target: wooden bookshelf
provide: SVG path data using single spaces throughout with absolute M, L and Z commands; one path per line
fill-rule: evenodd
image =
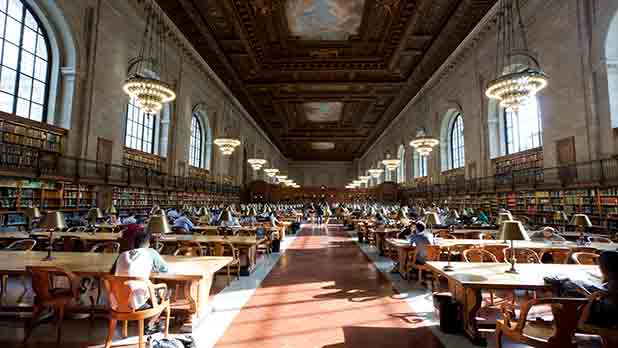
M 514 173 L 520 178 L 525 177 L 538 181 L 542 181 L 543 171 L 542 173 L 543 161 L 543 150 L 541 146 L 533 149 L 528 150 L 509 155 L 496 158 L 492 160 L 494 168 L 495 177 L 497 185 L 501 185 L 510 184 Z
M 166 161 L 165 158 L 155 155 L 132 149 L 126 147 L 124 148 L 123 165 L 130 167 L 144 168 L 152 170 L 159 173 L 165 173 L 165 165 Z

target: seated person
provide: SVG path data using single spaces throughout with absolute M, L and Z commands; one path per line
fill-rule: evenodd
M 160 273 L 168 272 L 168 267 L 166 263 L 156 250 L 150 248 L 150 234 L 142 229 L 134 234 L 134 248 L 123 252 L 119 255 L 111 269 L 111 273 L 117 276 L 125 276 L 138 277 L 147 279 L 150 278 L 151 272 Z M 142 310 L 152 308 L 152 305 L 148 301 L 150 297 L 146 282 L 135 281 L 130 284 L 131 291 L 129 304 L 132 309 L 137 310 Z M 153 317 L 149 322 L 146 331 L 148 333 L 156 332 L 155 324 L 159 317 Z M 117 304 L 114 298 L 111 298 L 110 306 L 114 309 Z M 161 296 L 167 296 L 167 294 L 158 294 Z
M 175 208 L 171 208 L 167 213 L 168 218 L 172 219 L 173 220 L 179 217 L 180 215 L 176 209 Z
M 426 231 L 424 222 L 416 222 L 414 234 L 410 235 L 409 239 L 409 243 L 416 246 L 416 264 L 424 265 L 426 261 L 427 252 L 425 246 L 433 244 L 433 234 Z
M 279 221 L 276 217 L 274 213 L 271 213 L 270 216 L 270 220 L 271 224 L 273 227 L 277 227 L 280 222 Z
M 254 216 L 246 216 L 241 219 L 241 223 L 245 225 L 253 225 L 257 223 L 257 218 Z
M 476 221 L 474 222 L 477 224 L 489 224 L 489 217 L 481 210 L 479 213 L 479 214 Z
M 601 299 L 599 299 L 592 303 L 587 323 L 604 328 L 613 328 L 618 329 L 618 251 L 604 251 L 600 256 L 598 261 L 600 270 L 602 275 L 602 283 L 598 283 L 592 280 L 580 279 L 572 280 L 568 278 L 560 279 L 556 277 L 552 278 L 545 278 L 546 282 L 557 286 L 559 290 L 559 297 L 587 297 L 593 293 L 599 292 L 606 296 Z
M 174 220 L 173 229 L 182 229 L 186 231 L 186 233 L 190 233 L 193 230 L 194 226 L 193 222 L 189 219 L 188 215 L 189 215 L 187 211 L 183 211 L 181 215 Z
M 453 211 L 451 211 L 447 217 L 443 220 L 445 225 L 450 226 L 459 224 L 459 222 L 458 218 L 456 218 L 454 209 Z
M 550 227 L 544 227 L 543 230 L 530 233 L 529 236 L 532 241 L 558 242 L 564 242 L 567 240 L 558 234 L 554 228 Z
M 219 226 L 224 227 L 239 227 L 241 226 L 238 218 L 235 217 L 230 214 L 229 217 L 229 219 L 225 220 L 220 220 L 220 222 Z
M 125 217 L 127 218 L 122 219 L 122 224 L 128 225 L 131 224 L 137 224 L 137 220 L 134 214 L 135 213 L 129 213 L 129 216 Z

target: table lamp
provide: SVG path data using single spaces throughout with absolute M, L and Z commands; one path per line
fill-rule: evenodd
M 430 232 L 433 236 L 432 227 L 435 225 L 440 225 L 441 223 L 439 216 L 436 212 L 427 212 L 425 216 L 425 223 L 429 229 Z
M 53 246 L 53 232 L 57 229 L 62 229 L 67 228 L 65 218 L 62 212 L 56 211 L 54 212 L 50 212 L 45 215 L 43 219 L 40 223 L 40 227 L 44 228 L 49 230 L 48 247 L 48 252 L 47 256 L 42 261 L 50 261 L 56 259 L 52 256 Z
M 583 242 L 585 241 L 585 234 L 586 228 L 588 228 L 592 226 L 592 224 L 588 216 L 584 214 L 574 214 L 570 223 L 571 225 L 575 225 L 577 230 L 580 234 L 580 241 Z
M 96 225 L 97 219 L 101 219 L 105 217 L 104 216 L 100 208 L 91 208 L 88 212 L 87 217 L 89 224 L 93 227 Z
M 30 232 L 32 230 L 32 226 L 35 219 L 40 219 L 41 215 L 40 210 L 36 207 L 30 207 L 25 210 L 24 215 L 26 217 L 27 229 Z
M 514 240 L 531 240 L 520 221 L 503 221 L 500 231 L 500 239 L 506 240 L 510 240 L 511 250 L 511 258 L 509 261 L 511 264 L 511 268 L 505 272 L 509 273 L 518 273 L 515 268 L 516 259 L 514 253 Z
M 153 205 L 153 206 L 150 211 L 149 215 L 156 215 L 157 211 L 161 210 L 159 206 L 160 205 Z

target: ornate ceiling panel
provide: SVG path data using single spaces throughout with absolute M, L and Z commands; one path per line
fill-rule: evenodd
M 351 160 L 361 155 L 447 58 L 494 4 L 497 0 L 215 0 L 158 0 L 159 4 L 260 125 L 271 137 L 285 155 L 294 160 Z M 334 147 L 324 145 L 318 150 L 314 144 L 334 143 Z

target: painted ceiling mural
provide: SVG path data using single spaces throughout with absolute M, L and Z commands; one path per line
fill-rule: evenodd
M 350 35 L 357 35 L 360 27 L 365 0 L 288 0 L 286 11 L 289 27 L 291 34 L 299 37 L 304 40 L 331 40 L 340 41 L 347 40 Z
M 341 120 L 343 108 L 343 102 L 309 102 L 303 104 L 304 109 L 307 120 L 311 122 L 336 122 Z

